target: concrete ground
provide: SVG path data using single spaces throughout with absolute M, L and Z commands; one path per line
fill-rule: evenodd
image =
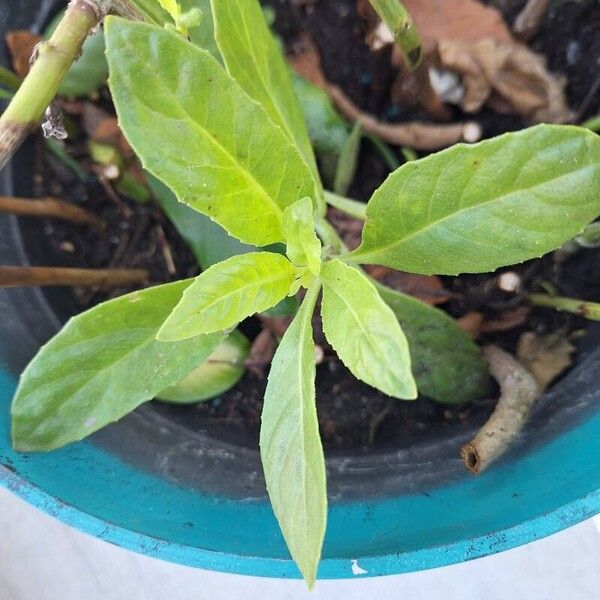
M 593 600 L 600 599 L 600 520 L 591 520 L 535 543 L 497 555 L 463 564 L 413 574 L 360 580 L 319 582 L 312 593 L 307 592 L 301 582 L 262 579 L 221 574 L 174 565 L 132 553 L 76 531 L 29 506 L 5 490 L 0 489 L 0 600 L 293 600 L 301 598 L 359 600 L 383 599 L 422 600 Z

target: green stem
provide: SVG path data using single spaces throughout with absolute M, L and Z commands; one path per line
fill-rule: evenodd
M 410 69 L 416 69 L 422 60 L 421 40 L 410 15 L 403 5 L 397 0 L 370 0 L 371 4 L 383 22 L 385 22 L 389 28 Z
M 373 146 L 383 159 L 390 170 L 390 171 L 394 171 L 400 166 L 400 162 L 391 148 L 384 142 L 375 135 L 368 133 L 363 133 L 363 135 Z
M 600 132 L 600 115 L 591 118 L 583 122 L 582 122 L 580 126 L 588 129 L 595 132 Z
M 317 233 L 325 245 L 327 254 L 332 255 L 340 255 L 348 252 L 347 248 L 335 229 L 323 216 L 317 220 L 315 225 Z
M 71 0 L 64 16 L 49 41 L 41 43 L 38 47 L 38 55 L 28 74 L 0 119 L 0 169 L 3 167 L 28 134 L 37 124 L 52 101 L 62 81 L 72 64 L 80 54 L 83 43 L 91 31 L 99 22 L 103 15 L 101 7 L 85 0 Z
M 597 303 L 559 296 L 552 296 L 544 294 L 529 294 L 527 297 L 533 305 L 551 308 L 557 310 L 579 315 L 591 320 L 596 320 L 600 321 L 600 304 Z
M 21 84 L 21 80 L 15 73 L 4 67 L 0 65 L 0 84 L 9 89 L 13 91 L 17 91 Z
M 357 219 L 365 221 L 366 217 L 366 204 L 334 193 L 329 191 L 324 191 L 325 199 L 328 204 Z

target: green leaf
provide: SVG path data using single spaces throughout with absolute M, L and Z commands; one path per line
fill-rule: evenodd
M 255 246 L 245 244 L 232 237 L 219 225 L 206 216 L 177 201 L 173 193 L 161 182 L 151 175 L 147 173 L 147 180 L 156 200 L 192 251 L 200 267 L 205 270 L 211 266 L 233 256 L 258 250 Z M 296 312 L 299 305 L 296 297 L 286 297 L 276 306 L 268 310 L 267 314 L 274 316 L 293 316 Z M 282 243 L 265 248 L 266 250 L 283 253 L 284 249 Z
M 157 399 L 167 402 L 180 404 L 195 403 L 213 398 L 227 391 L 239 381 L 245 372 L 245 361 L 249 355 L 250 345 L 249 341 L 241 332 L 234 330 L 226 339 L 222 341 L 210 356 L 177 384 L 169 387 L 157 394 Z
M 321 266 L 321 243 L 315 232 L 315 225 L 312 202 L 307 196 L 285 209 L 283 216 L 283 226 L 287 247 L 287 254 L 291 262 L 298 267 L 308 266 L 309 270 L 315 275 L 319 274 Z
M 438 402 L 448 404 L 460 404 L 481 399 L 490 393 L 488 368 L 477 346 L 467 335 L 445 312 L 425 304 L 414 298 L 373 282 L 381 297 L 392 310 L 399 322 L 408 340 L 411 358 L 412 372 L 416 380 L 419 392 Z
M 263 11 L 258 0 L 212 0 L 212 7 L 215 26 L 215 37 L 228 71 L 248 94 L 263 106 L 274 123 L 280 126 L 291 141 L 295 143 L 312 172 L 315 182 L 319 185 L 317 193 L 321 194 L 319 174 L 307 129 L 292 83 L 289 67 L 277 42 L 273 37 L 265 21 Z M 306 195 L 314 197 L 314 193 Z
M 181 3 L 185 10 L 188 11 L 194 8 L 198 8 L 202 11 L 203 17 L 202 21 L 199 26 L 192 29 L 190 33 L 190 38 L 193 43 L 202 48 L 208 51 L 221 63 L 222 59 L 218 49 L 214 35 L 214 22 L 212 12 L 211 4 L 210 0 L 181 0 Z
M 317 155 L 321 172 L 327 185 L 332 185 L 339 156 L 349 135 L 349 126 L 336 112 L 330 99 L 326 92 L 297 74 L 291 74 L 295 93 L 299 101 L 308 130 L 311 143 Z
M 110 84 L 121 127 L 146 168 L 174 191 L 180 200 L 212 218 L 238 239 L 254 245 L 265 245 L 283 240 L 281 221 L 282 211 L 301 197 L 314 195 L 314 182 L 305 163 L 280 128 L 273 124 L 263 109 L 247 96 L 210 55 L 175 34 L 154 26 L 109 17 L 106 21 L 107 54 L 111 71 Z
M 337 163 L 333 190 L 335 194 L 342 196 L 346 195 L 354 178 L 357 166 L 362 136 L 362 129 L 360 123 L 356 122 L 342 149 Z
M 12 426 L 14 447 L 20 451 L 51 450 L 81 439 L 126 415 L 167 387 L 180 381 L 210 354 L 223 338 L 222 334 L 199 336 L 183 342 L 169 343 L 155 341 L 156 333 L 192 280 L 188 280 L 138 291 L 99 305 L 71 319 L 56 336 L 44 345 L 23 373 L 12 406 Z
M 407 340 L 393 312 L 380 297 L 375 287 L 363 273 L 334 258 L 322 266 L 321 275 L 324 287 L 321 311 L 325 336 L 347 368 L 359 379 L 393 397 L 404 399 L 416 399 L 417 389 L 411 370 L 411 362 Z
M 167 186 L 151 175 L 148 175 L 147 179 L 152 192 L 156 200 L 192 251 L 200 267 L 204 270 L 215 264 L 233 256 L 257 250 L 256 247 L 243 243 L 229 235 L 223 228 L 208 217 L 177 201 L 177 199 Z
M 105 44 L 103 32 L 99 29 L 92 33 L 83 44 L 81 56 L 74 62 L 61 84 L 58 91 L 60 96 L 85 97 L 97 92 L 105 84 L 108 77 L 108 66 L 105 56 Z M 50 38 L 64 14 L 64 11 L 60 11 L 47 28 L 43 35 L 46 39 Z
M 315 286 L 309 290 L 299 311 L 283 337 L 274 357 L 268 379 L 264 402 L 260 435 L 260 453 L 270 500 L 289 550 L 309 587 L 314 584 L 323 542 L 327 515 L 326 477 L 324 457 L 319 432 L 315 400 L 315 356 L 311 322 L 319 287 Z
M 245 318 L 274 306 L 287 295 L 296 274 L 295 268 L 285 257 L 278 254 L 266 252 L 253 252 L 230 258 L 211 267 L 198 276 L 185 291 L 181 299 L 158 333 L 158 339 L 165 341 L 172 341 L 189 338 L 204 333 L 211 333 L 227 329 L 236 325 Z
M 362 245 L 348 256 L 353 262 L 381 264 L 406 271 L 427 274 L 435 273 L 453 275 L 463 272 L 484 272 L 540 256 L 560 246 L 581 231 L 585 225 L 600 213 L 600 137 L 584 129 L 571 126 L 540 125 L 515 133 L 510 133 L 473 145 L 458 145 L 423 159 L 406 164 L 392 174 L 375 193 L 368 205 Z

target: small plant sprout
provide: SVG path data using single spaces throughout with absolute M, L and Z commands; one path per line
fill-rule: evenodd
M 315 584 L 327 519 L 326 470 L 317 417 L 313 320 L 319 311 L 326 339 L 355 377 L 399 401 L 413 401 L 419 392 L 441 403 L 458 404 L 484 397 L 489 388 L 487 365 L 477 346 L 442 312 L 369 279 L 361 265 L 383 265 L 411 273 L 451 275 L 486 272 L 544 255 L 576 236 L 600 214 L 600 139 L 591 131 L 573 126 L 540 125 L 471 145 L 458 145 L 399 167 L 375 192 L 366 207 L 325 192 L 287 65 L 266 24 L 258 0 L 213 0 L 204 12 L 201 27 L 214 23 L 215 54 L 198 45 L 190 28 L 200 15 L 182 12 L 177 3 L 160 0 L 173 18 L 170 26 L 109 15 L 105 20 L 106 51 L 110 73 L 109 84 L 122 131 L 157 185 L 169 188 L 182 204 L 216 222 L 245 250 L 209 266 L 197 278 L 141 290 L 99 305 L 71 319 L 39 352 L 23 373 L 12 407 L 14 446 L 23 451 L 51 450 L 81 439 L 157 397 L 186 402 L 192 398 L 173 391 L 180 382 L 193 387 L 193 375 L 207 360 L 244 361 L 248 343 L 232 333 L 240 322 L 297 294 L 302 302 L 275 353 L 266 388 L 260 436 L 260 453 L 271 503 L 292 556 L 309 586 Z M 348 253 L 325 217 L 326 201 L 365 219 L 361 246 Z M 93 1 L 75 0 L 64 18 L 81 9 L 82 36 L 96 24 L 99 15 L 80 6 Z M 411 34 L 406 51 L 417 62 L 418 38 Z M 40 116 L 13 112 L 30 123 Z M 373 3 L 383 15 L 384 2 Z M 38 62 L 30 76 L 39 77 Z M 234 381 L 239 371 L 227 375 Z

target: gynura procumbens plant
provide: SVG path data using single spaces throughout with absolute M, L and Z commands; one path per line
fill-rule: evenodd
M 359 265 L 379 264 L 414 273 L 450 275 L 483 272 L 543 255 L 567 242 L 600 213 L 600 139 L 593 133 L 576 127 L 542 125 L 470 146 L 460 145 L 405 165 L 390 175 L 368 203 L 361 247 L 347 254 L 325 218 L 325 198 L 308 135 L 291 84 L 288 68 L 268 30 L 257 0 L 213 0 L 212 8 L 219 59 L 184 38 L 180 27 L 169 28 L 109 16 L 105 26 L 111 90 L 122 129 L 147 170 L 173 190 L 179 200 L 216 221 L 231 235 L 257 249 L 213 265 L 196 278 L 139 291 L 105 303 L 72 319 L 38 354 L 23 373 L 13 404 L 13 439 L 19 450 L 50 450 L 81 439 L 177 384 L 202 363 L 240 321 L 302 291 L 303 302 L 277 350 L 268 379 L 261 424 L 260 449 L 268 493 L 290 551 L 309 586 L 315 581 L 325 531 L 327 507 L 325 463 L 319 434 L 315 398 L 315 362 L 312 322 L 320 293 L 324 335 L 346 366 L 359 379 L 399 400 L 415 400 L 419 391 L 442 402 L 461 402 L 486 392 L 485 366 L 475 346 L 439 311 L 369 280 Z M 261 249 L 272 244 L 285 244 L 285 254 Z

